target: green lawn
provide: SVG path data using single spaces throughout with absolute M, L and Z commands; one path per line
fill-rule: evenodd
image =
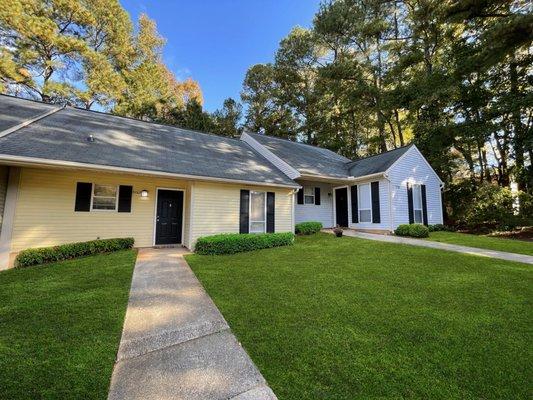
M 280 399 L 445 399 L 530 399 L 533 368 L 532 308 L 533 290 L 532 266 L 425 248 L 319 234 L 312 237 L 298 237 L 295 246 L 224 256 L 187 255 L 187 260 L 228 321 L 233 330 Z
M 467 246 L 493 250 L 523 254 L 529 255 L 533 255 L 533 242 L 529 242 L 520 240 L 503 238 L 491 237 L 469 234 L 439 231 L 440 232 L 431 232 L 428 240 L 440 242 Z
M 136 252 L 130 250 L 104 255 L 100 255 L 47 265 L 0 272 L 0 399 L 106 399 L 113 366 L 120 339 Z

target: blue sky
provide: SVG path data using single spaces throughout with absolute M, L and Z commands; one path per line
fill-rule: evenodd
M 159 31 L 167 40 L 164 55 L 165 62 L 178 78 L 182 79 L 190 76 L 200 83 L 205 101 L 204 106 L 209 111 L 213 111 L 221 106 L 224 99 L 228 97 L 239 99 L 243 79 L 248 68 L 254 64 L 272 61 L 280 40 L 288 34 L 292 27 L 297 25 L 309 27 L 321 1 L 317 0 L 180 0 L 176 1 L 148 0 L 120 0 L 134 21 L 143 12 L 156 21 Z

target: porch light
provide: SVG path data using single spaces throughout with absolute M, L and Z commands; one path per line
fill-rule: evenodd
M 144 188 L 141 192 L 141 198 L 147 198 L 148 196 L 148 191 L 145 189 Z

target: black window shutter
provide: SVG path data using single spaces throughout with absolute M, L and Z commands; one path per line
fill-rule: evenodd
M 275 193 L 273 192 L 267 192 L 267 219 L 266 232 L 269 233 L 274 233 L 275 231 Z
M 319 205 L 321 204 L 321 200 L 320 196 L 321 192 L 320 191 L 320 187 L 315 187 L 314 189 L 315 201 L 315 205 Z
M 300 188 L 297 193 L 297 204 L 304 204 L 304 193 L 303 188 Z
M 132 186 L 120 185 L 119 188 L 118 211 L 119 212 L 131 212 L 132 190 Z
M 90 212 L 90 206 L 92 191 L 92 183 L 77 182 L 76 192 L 75 207 L 75 211 L 80 212 Z
M 250 190 L 240 190 L 240 220 L 239 233 L 249 233 L 249 212 Z
M 380 223 L 380 209 L 379 188 L 379 182 L 372 182 L 371 184 L 371 188 L 372 210 L 372 223 Z
M 351 203 L 352 219 L 352 223 L 358 223 L 358 200 L 357 185 L 353 185 L 352 187 L 351 185 Z
M 427 226 L 428 224 L 427 204 L 426 189 L 426 185 L 421 185 L 422 204 L 423 218 L 423 224 Z
M 408 182 L 407 185 L 408 205 L 408 210 L 409 222 L 410 224 L 414 223 L 414 219 L 413 200 L 413 191 L 411 186 Z

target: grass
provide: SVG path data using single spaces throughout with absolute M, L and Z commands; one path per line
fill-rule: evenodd
M 105 255 L 99 255 L 46 265 L 0 272 L 0 399 L 106 399 L 112 370 L 121 335 L 136 252 L 131 249 Z
M 533 242 L 504 238 L 489 237 L 480 235 L 440 231 L 438 232 L 431 232 L 430 236 L 427 240 L 480 248 L 528 255 L 533 255 Z
M 308 237 L 298 237 L 295 246 L 224 256 L 187 255 L 187 260 L 280 400 L 293 399 L 472 399 L 530 398 L 533 367 L 532 317 L 533 277 L 532 266 L 425 248 L 322 234 Z

